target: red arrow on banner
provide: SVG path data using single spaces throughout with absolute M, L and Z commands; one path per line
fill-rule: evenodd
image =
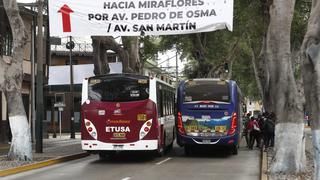
M 73 13 L 74 11 L 70 9 L 70 7 L 69 6 L 65 4 L 65 5 L 62 6 L 58 12 L 62 14 L 63 30 L 63 32 L 71 32 L 71 26 L 70 13 Z

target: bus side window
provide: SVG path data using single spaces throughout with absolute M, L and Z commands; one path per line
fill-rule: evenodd
M 158 90 L 157 95 L 158 93 L 158 100 L 157 104 L 158 114 L 159 117 L 163 117 L 163 91 L 162 90 Z
M 171 93 L 171 112 L 172 110 L 171 114 L 174 114 L 175 108 L 175 94 L 173 93 Z
M 168 108 L 169 112 L 168 115 L 171 115 L 172 113 L 172 104 L 171 93 L 172 92 L 168 91 Z
M 165 96 L 165 107 L 166 111 L 165 114 L 166 116 L 169 115 L 169 109 L 168 102 L 169 104 L 168 97 L 168 93 L 169 93 L 166 89 Z
M 166 116 L 167 114 L 167 105 L 166 94 L 167 96 L 166 90 L 163 90 L 163 97 L 162 95 L 163 103 L 163 115 Z

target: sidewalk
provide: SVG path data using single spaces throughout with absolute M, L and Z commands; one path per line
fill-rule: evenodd
M 10 144 L 0 144 L 0 177 L 32 169 L 39 168 L 50 165 L 60 163 L 66 161 L 75 159 L 83 157 L 88 155 L 86 152 L 82 151 L 81 146 L 80 134 L 76 134 L 76 139 L 70 139 L 70 134 L 62 134 L 61 139 L 58 133 L 56 138 L 52 138 L 52 135 L 50 134 L 48 139 L 43 139 L 43 153 L 35 153 L 35 144 L 33 144 L 33 162 L 9 161 L 6 160 L 6 155 L 10 148 Z
M 307 180 L 312 180 L 314 171 L 313 160 L 314 153 L 313 151 L 312 138 L 311 131 L 310 127 L 305 127 L 305 131 L 304 129 L 305 135 L 305 142 L 306 162 L 306 172 L 302 174 L 296 175 L 289 175 L 281 174 L 275 175 L 265 174 L 267 175 L 269 180 L 277 180 L 282 179 L 298 180 L 302 179 Z M 274 153 L 273 149 L 268 149 L 267 154 L 266 152 L 267 160 L 267 168 L 269 168 L 273 157 Z M 267 172 L 262 172 L 265 173 Z

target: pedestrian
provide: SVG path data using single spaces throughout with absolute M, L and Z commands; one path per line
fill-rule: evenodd
M 263 142 L 262 144 L 265 145 L 267 141 L 268 137 L 266 125 L 266 121 L 269 115 L 269 114 L 267 111 L 262 114 L 263 124 L 261 127 L 260 125 L 261 131 Z
M 271 124 L 272 126 L 271 131 L 270 146 L 270 147 L 274 147 L 275 132 L 275 126 L 276 116 L 274 112 L 271 112 L 270 114 L 270 118 L 272 123 Z
M 249 135 L 249 149 L 253 149 L 253 146 L 255 141 L 258 137 L 260 132 L 261 132 L 259 125 L 255 118 L 252 116 L 250 119 L 250 120 L 247 126 L 248 131 Z
M 274 138 L 275 124 L 273 118 L 274 115 L 271 112 L 270 115 L 267 116 L 265 122 L 264 126 L 265 132 L 265 142 L 264 144 L 266 149 L 271 146 L 272 148 L 274 144 Z
M 247 113 L 243 120 L 243 122 L 242 127 L 243 125 L 242 137 L 245 137 L 246 145 L 248 148 L 249 146 L 249 135 L 247 127 L 248 123 L 249 123 L 251 114 L 249 113 Z
M 258 126 L 259 124 L 260 131 L 257 132 L 256 144 L 257 142 L 256 147 L 260 148 L 261 146 L 262 148 L 263 138 L 264 137 L 263 134 L 264 120 L 262 116 L 262 115 L 259 114 L 257 120 Z

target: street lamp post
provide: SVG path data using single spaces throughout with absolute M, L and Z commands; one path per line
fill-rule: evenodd
M 72 49 L 73 49 L 75 45 L 73 41 L 71 35 L 69 38 L 69 42 L 67 43 L 66 48 L 69 49 L 69 55 L 70 73 L 70 94 L 71 98 L 70 107 L 70 138 L 74 139 L 75 137 L 74 120 L 74 98 L 73 81 L 73 70 L 72 53 Z
M 43 128 L 44 108 L 44 104 L 43 99 L 44 101 L 43 88 L 43 28 L 42 30 L 43 24 L 43 0 L 38 0 L 38 20 L 37 18 L 38 25 L 37 46 L 37 72 L 36 79 L 37 85 L 36 92 L 37 96 L 36 101 L 36 152 L 38 153 L 42 153 L 43 151 L 43 144 L 42 140 L 43 140 L 42 136 L 43 132 L 42 133 Z

